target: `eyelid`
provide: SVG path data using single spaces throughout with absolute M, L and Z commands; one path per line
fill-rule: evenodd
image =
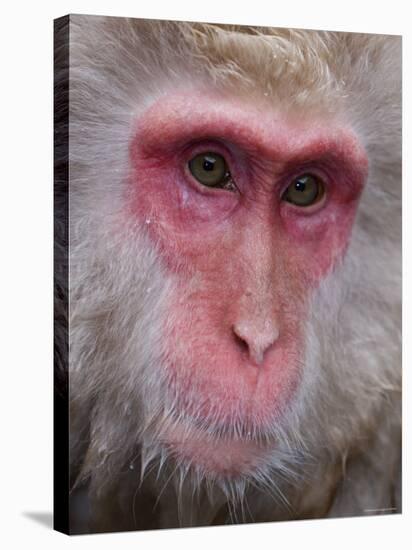
M 198 140 L 187 145 L 183 150 L 182 156 L 184 161 L 188 162 L 197 155 L 203 153 L 214 153 L 222 156 L 225 162 L 229 169 L 231 168 L 233 163 L 234 163 L 234 159 L 230 152 L 228 148 L 218 140 L 208 139 L 204 139 L 202 140 Z

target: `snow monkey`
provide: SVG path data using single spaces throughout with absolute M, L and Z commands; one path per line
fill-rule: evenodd
M 362 515 L 401 512 L 401 38 L 394 36 L 146 20 L 74 15 L 56 21 L 56 347 L 58 392 L 69 394 L 70 458 L 70 532 L 95 532 Z

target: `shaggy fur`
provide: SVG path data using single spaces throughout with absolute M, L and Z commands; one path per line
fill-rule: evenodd
M 72 532 L 150 528 L 364 514 L 400 509 L 400 369 L 401 305 L 400 40 L 396 37 L 279 29 L 252 28 L 79 16 L 70 16 L 70 353 L 69 357 L 72 481 Z M 325 280 L 312 299 L 307 329 L 305 363 L 299 393 L 267 436 L 278 441 L 277 449 L 263 459 L 252 476 L 228 479 L 209 475 L 191 464 L 180 462 L 158 443 L 165 426 L 184 420 L 174 406 L 173 391 L 161 367 L 163 359 L 162 332 L 166 322 L 173 324 L 167 304 L 177 291 L 177 283 L 162 265 L 161 256 L 137 222 L 126 228 L 119 220 L 127 188 L 128 160 L 131 125 L 136 116 L 169 90 L 185 90 L 197 84 L 248 97 L 283 110 L 291 116 L 314 116 L 342 120 L 354 129 L 367 150 L 370 165 L 368 183 L 363 194 L 349 249 L 342 264 Z M 87 505 L 88 526 L 79 518 L 79 503 Z M 233 429 L 232 437 L 244 437 L 240 424 Z M 211 438 L 226 434 L 211 432 Z

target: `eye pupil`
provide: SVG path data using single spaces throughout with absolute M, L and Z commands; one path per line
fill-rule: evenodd
M 301 180 L 296 180 L 295 185 L 295 189 L 300 192 L 304 192 L 306 188 L 306 183 Z
M 206 171 L 211 171 L 213 170 L 215 165 L 215 161 L 214 160 L 207 157 L 206 157 L 203 163 L 203 169 Z

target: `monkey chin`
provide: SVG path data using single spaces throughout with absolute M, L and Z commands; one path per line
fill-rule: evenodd
M 267 443 L 263 443 L 255 439 L 244 437 L 226 437 L 210 434 L 192 424 L 189 428 L 181 423 L 167 429 L 162 439 L 163 445 L 175 459 L 177 463 L 190 466 L 207 478 L 214 479 L 234 479 L 249 476 L 267 464 L 270 448 Z

